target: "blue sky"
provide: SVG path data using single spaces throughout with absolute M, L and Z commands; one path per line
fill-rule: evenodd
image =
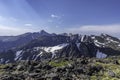
M 47 31 L 53 33 L 51 32 L 59 33 L 68 32 L 86 34 L 93 34 L 106 33 L 112 35 L 119 36 L 120 32 L 120 0 L 0 0 L 0 35 L 16 35 L 27 32 L 34 32 L 39 31 L 43 29 Z

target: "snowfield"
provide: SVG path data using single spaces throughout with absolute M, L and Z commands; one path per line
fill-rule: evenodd
M 107 56 L 107 55 L 103 53 L 98 50 L 96 54 L 96 58 L 106 58 Z

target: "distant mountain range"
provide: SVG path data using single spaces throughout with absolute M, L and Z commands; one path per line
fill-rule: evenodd
M 71 58 L 75 57 L 75 58 L 83 56 L 91 57 L 104 58 L 110 56 L 120 55 L 120 41 L 118 38 L 110 36 L 111 35 L 106 34 L 102 34 L 98 36 L 96 35 L 89 35 L 71 34 L 64 33 L 62 34 L 58 34 L 52 33 L 52 34 L 45 32 L 47 31 L 41 30 L 43 31 L 32 33 L 26 33 L 21 35 L 15 36 L 0 36 L 0 63 L 7 63 L 14 62 L 22 60 L 41 60 L 57 58 L 67 57 Z
M 41 32 L 27 33 L 16 36 L 0 36 L 0 52 L 3 51 L 10 50 L 8 49 L 13 49 L 17 47 L 19 47 L 25 45 L 25 44 L 30 42 L 31 41 L 40 37 L 41 36 L 48 36 L 53 35 L 46 32 L 43 30 L 39 31 Z

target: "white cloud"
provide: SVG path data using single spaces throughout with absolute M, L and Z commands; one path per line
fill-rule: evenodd
M 68 32 L 76 33 L 89 34 L 96 34 L 101 33 L 114 34 L 120 34 L 120 24 L 113 24 L 111 25 L 87 25 L 75 27 L 70 28 L 66 29 Z
M 51 17 L 54 18 L 59 18 L 59 16 L 52 14 L 51 13 Z
M 25 26 L 34 26 L 32 24 L 28 23 L 26 24 L 23 25 Z
M 51 18 L 57 19 L 61 19 L 62 16 L 54 15 L 56 14 L 51 14 Z
M 0 36 L 7 35 L 17 35 L 22 34 L 28 32 L 32 32 L 39 31 L 32 28 L 24 28 L 20 27 L 22 28 L 14 27 L 6 26 L 0 25 Z
M 8 17 L 0 16 L 0 21 L 13 21 L 13 22 L 17 21 L 17 19 L 12 17 Z

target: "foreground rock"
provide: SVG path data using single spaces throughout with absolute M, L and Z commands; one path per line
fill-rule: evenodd
M 82 58 L 64 58 L 51 60 L 37 61 L 20 61 L 15 63 L 3 64 L 0 65 L 0 80 L 119 80 L 120 78 L 120 57 L 111 57 L 104 59 L 89 58 L 85 57 L 80 57 Z

